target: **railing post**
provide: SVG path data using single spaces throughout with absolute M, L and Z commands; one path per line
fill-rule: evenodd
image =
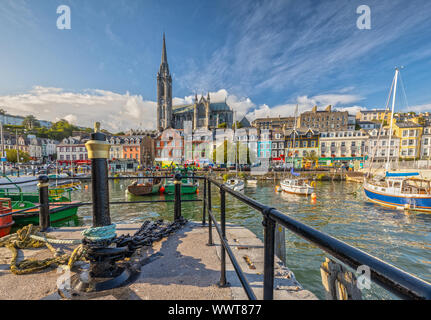
M 175 192 L 174 212 L 174 219 L 175 221 L 180 219 L 181 217 L 181 185 L 182 175 L 178 173 L 177 173 L 174 178 Z
M 212 205 L 211 200 L 212 202 L 211 189 L 211 181 L 208 181 L 208 186 L 207 184 L 208 191 L 207 195 L 208 199 L 208 233 L 209 235 L 208 246 L 212 246 L 214 245 L 212 235 L 212 219 L 210 215 L 210 211 L 212 210 Z
M 203 208 L 202 221 L 202 225 L 205 225 L 206 221 L 206 204 L 207 200 L 206 196 L 207 190 L 207 178 L 205 178 L 204 181 L 204 191 L 203 200 L 204 198 L 203 204 Z
M 225 241 L 226 239 L 226 219 L 225 215 L 226 205 L 225 201 L 226 197 L 225 190 L 222 188 L 220 188 L 220 213 L 221 227 L 222 237 Z M 220 246 L 221 254 L 221 273 L 219 285 L 220 287 L 224 287 L 227 286 L 226 275 L 226 251 L 223 245 L 222 246 L 222 241 L 220 241 L 221 247 Z
M 39 201 L 40 205 L 39 212 L 39 225 L 41 229 L 43 232 L 50 228 L 50 224 L 49 201 L 49 177 L 44 175 L 42 175 L 38 177 L 39 183 L 38 182 L 39 196 Z
M 270 211 L 274 208 L 267 208 L 263 211 L 264 217 L 263 223 L 264 229 L 264 285 L 263 296 L 264 300 L 273 300 L 274 276 L 274 244 L 275 226 L 275 222 L 269 216 Z

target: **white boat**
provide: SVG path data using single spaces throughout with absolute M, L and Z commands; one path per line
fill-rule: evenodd
M 244 182 L 238 178 L 232 178 L 234 179 L 230 179 L 224 184 L 228 187 L 234 190 L 235 191 L 243 191 L 244 189 Z
M 284 179 L 280 184 L 282 191 L 293 194 L 301 195 L 305 195 L 306 196 L 311 195 L 314 191 L 314 187 L 308 184 L 306 179 L 300 178 L 287 178 L 289 179 Z
M 258 180 L 254 179 L 250 179 L 252 180 L 247 180 L 247 185 L 252 186 L 252 187 L 257 186 Z

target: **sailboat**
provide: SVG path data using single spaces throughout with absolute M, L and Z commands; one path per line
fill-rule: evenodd
M 236 174 L 234 178 L 228 179 L 225 185 L 235 191 L 242 191 L 244 190 L 244 186 L 245 184 L 243 180 L 238 177 L 238 170 L 237 151 L 238 153 L 236 136 L 235 134 L 237 125 L 235 121 L 235 115 L 234 117 L 234 142 L 235 148 L 234 152 L 235 156 L 235 166 Z
M 427 212 L 431 212 L 431 181 L 418 178 L 419 172 L 408 173 L 396 172 L 390 172 L 390 150 L 392 134 L 393 121 L 397 84 L 400 69 L 396 68 L 389 98 L 393 89 L 392 105 L 388 143 L 388 154 L 385 168 L 386 173 L 385 176 L 379 176 L 373 177 L 368 173 L 364 180 L 364 189 L 365 195 L 369 201 L 389 208 L 410 210 Z
M 308 184 L 308 179 L 300 178 L 300 174 L 294 171 L 294 164 L 295 162 L 293 158 L 292 166 L 290 173 L 293 178 L 287 178 L 280 182 L 280 190 L 288 193 L 307 196 L 312 194 L 314 191 L 314 187 Z M 293 131 L 294 135 L 293 142 L 293 157 L 295 157 L 296 153 L 295 147 L 296 131 L 296 121 L 298 110 L 298 106 L 296 106 L 295 113 L 295 126 Z

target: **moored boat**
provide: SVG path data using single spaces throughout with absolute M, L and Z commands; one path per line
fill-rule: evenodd
M 23 225 L 32 224 L 39 225 L 39 208 L 34 206 L 36 204 L 26 201 L 19 201 L 21 202 L 12 203 L 12 217 L 14 221 L 17 225 Z M 50 219 L 51 223 L 52 223 L 67 219 L 77 214 L 78 206 L 70 206 L 79 202 L 68 202 L 60 203 L 59 202 L 50 204 L 49 209 L 55 211 L 50 214 Z M 29 210 L 23 213 L 13 213 L 19 211 L 28 208 Z
M 199 185 L 197 181 L 193 181 L 193 179 L 189 178 L 184 178 L 186 179 L 182 179 L 181 186 L 181 194 L 192 194 L 197 193 L 198 187 Z M 175 185 L 174 181 L 169 181 L 165 184 L 164 189 L 164 193 L 169 194 L 174 194 L 175 192 Z
M 311 185 L 309 185 L 307 179 L 301 178 L 287 178 L 289 179 L 284 179 L 280 184 L 281 190 L 288 193 L 307 196 L 312 194 L 314 191 L 314 187 Z
M 144 183 L 139 184 L 138 181 L 136 181 L 130 185 L 128 186 L 127 191 L 128 192 L 134 195 L 139 196 L 149 195 L 158 193 L 162 185 L 162 179 L 156 178 L 154 179 L 145 179 Z
M 385 177 L 376 177 L 372 179 L 367 179 L 364 183 L 364 191 L 367 199 L 374 203 L 391 208 L 413 210 L 427 212 L 431 212 L 431 182 L 428 180 L 417 178 L 413 178 L 419 174 L 405 173 L 399 173 L 395 174 L 387 173 Z
M 244 181 L 238 178 L 231 178 L 233 179 L 228 179 L 226 183 L 223 185 L 225 185 L 230 188 L 234 190 L 235 191 L 243 191 L 244 189 Z
M 0 198 L 0 237 L 3 237 L 9 234 L 12 226 L 13 226 L 14 222 L 12 216 L 12 209 L 11 200 L 7 198 Z

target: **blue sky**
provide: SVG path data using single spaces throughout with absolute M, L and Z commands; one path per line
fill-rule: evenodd
M 65 118 L 81 125 L 91 125 L 91 121 L 102 120 L 112 131 L 134 127 L 153 127 L 155 115 L 156 77 L 161 57 L 162 33 L 166 33 L 168 59 L 173 79 L 174 103 L 187 103 L 194 94 L 210 91 L 216 99 L 226 99 L 230 105 L 249 118 L 268 115 L 290 115 L 297 103 L 303 111 L 315 104 L 322 108 L 329 104 L 354 112 L 362 108 L 384 107 L 395 66 L 403 65 L 402 78 L 407 93 L 407 104 L 400 89 L 397 110 L 431 111 L 431 2 L 426 0 L 399 1 L 343 0 L 311 1 L 297 0 L 234 1 L 216 0 L 153 1 L 131 0 L 73 0 L 2 0 L 0 4 L 0 104 L 13 114 L 34 114 L 40 118 L 50 120 Z M 56 29 L 57 7 L 63 4 L 71 8 L 72 30 L 60 30 Z M 367 4 L 371 10 L 371 30 L 359 30 L 355 24 L 359 16 L 355 11 L 360 4 Z

